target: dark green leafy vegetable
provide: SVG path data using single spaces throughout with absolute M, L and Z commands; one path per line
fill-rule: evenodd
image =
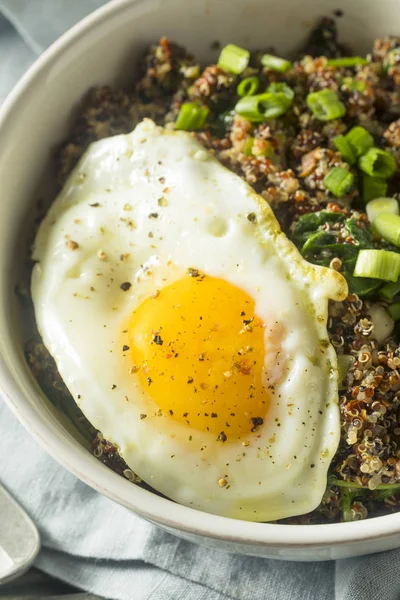
M 360 249 L 372 248 L 372 239 L 369 227 L 363 227 L 359 225 L 357 220 L 353 218 L 347 218 L 341 213 L 326 211 L 312 212 L 300 217 L 293 230 L 293 239 L 298 245 L 303 256 L 312 263 L 324 266 L 329 266 L 333 258 L 340 258 L 342 265 L 341 271 L 348 283 L 350 292 L 356 293 L 360 296 L 365 296 L 379 288 L 382 282 L 369 278 L 352 277 L 357 260 L 358 253 Z M 351 236 L 353 244 L 339 241 L 339 234 L 345 232 L 345 237 Z M 334 225 L 335 229 L 328 230 L 329 225 Z
M 398 282 L 389 282 L 382 286 L 379 292 L 380 296 L 385 300 L 389 302 L 391 302 L 396 295 L 397 297 L 400 293 L 400 281 L 396 281 Z
M 293 233 L 293 238 L 296 242 L 300 242 L 304 243 L 308 237 L 310 233 L 315 231 L 320 227 L 328 223 L 342 223 L 345 221 L 345 217 L 341 212 L 319 211 L 312 213 L 308 213 L 300 217 L 295 226 Z
M 367 203 L 372 200 L 381 197 L 385 197 L 387 194 L 387 183 L 384 178 L 378 177 L 372 177 L 364 173 L 362 181 L 362 196 L 365 203 Z

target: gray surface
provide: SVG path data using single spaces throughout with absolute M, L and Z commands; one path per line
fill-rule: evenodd
M 220 551 L 205 549 L 177 539 L 148 524 L 90 489 L 63 470 L 38 448 L 0 400 L 0 457 L 13 450 L 8 461 L 1 465 L 0 480 L 25 507 L 39 528 L 44 547 L 35 565 L 45 572 L 83 589 L 118 600 L 348 600 L 400 600 L 400 550 L 357 559 L 324 563 L 288 563 L 229 555 Z M 0 100 L 40 51 L 65 28 L 85 13 L 100 4 L 102 0 L 0 0 L 0 7 L 6 8 L 8 15 L 24 39 L 4 21 L 0 21 Z M 0 587 L 0 597 L 12 599 L 30 596 L 38 598 L 69 592 L 68 588 L 57 582 L 50 582 L 33 571 L 11 586 Z
M 79 591 L 63 582 L 58 581 L 34 568 L 33 568 L 14 582 L 0 586 L 0 598 L 3 600 L 11 600 L 15 598 L 19 600 L 30 600 L 34 598 L 42 598 L 46 597 L 46 600 L 50 597 L 58 597 L 63 596 L 63 600 L 67 600 L 67 598 Z M 80 600 L 79 598 L 75 597 L 75 600 Z

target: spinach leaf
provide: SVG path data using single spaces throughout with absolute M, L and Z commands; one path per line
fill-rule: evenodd
M 306 240 L 301 249 L 302 256 L 307 256 L 310 252 L 315 252 L 328 247 L 335 245 L 336 238 L 333 234 L 328 232 L 319 230 L 315 233 L 307 234 Z
M 318 230 L 319 228 L 327 223 L 343 223 L 345 219 L 344 215 L 341 213 L 336 213 L 324 210 L 313 213 L 307 213 L 301 216 L 295 226 L 293 233 L 293 238 L 296 242 L 303 243 L 308 239 L 310 233 Z
M 355 218 L 347 218 L 341 213 L 335 213 L 327 211 L 319 211 L 314 213 L 308 213 L 300 217 L 293 230 L 293 238 L 300 248 L 301 254 L 312 263 L 324 266 L 329 266 L 332 259 L 336 257 L 340 258 L 342 262 L 342 267 L 341 271 L 348 283 L 350 293 L 356 293 L 361 297 L 371 294 L 381 286 L 382 282 L 375 279 L 354 277 L 353 275 L 358 253 L 361 248 L 373 248 L 371 230 L 367 227 L 361 227 Z M 354 244 L 347 243 L 341 240 L 348 235 L 352 237 Z M 325 224 L 339 224 L 338 228 L 327 230 Z M 347 234 L 343 237 L 343 228 Z
M 363 228 L 359 226 L 356 219 L 350 218 L 345 221 L 345 228 L 354 239 L 355 243 L 358 248 L 372 248 L 372 237 L 371 232 L 369 228 Z

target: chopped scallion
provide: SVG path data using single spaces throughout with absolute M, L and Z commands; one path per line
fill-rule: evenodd
M 386 179 L 392 176 L 396 170 L 396 161 L 393 155 L 386 151 L 376 147 L 372 147 L 364 154 L 360 158 L 358 163 L 361 170 L 371 176 Z
M 395 321 L 399 321 L 400 319 L 400 302 L 396 303 L 394 303 L 387 307 L 387 311 L 392 319 Z
M 333 91 L 328 89 L 322 90 L 308 94 L 306 101 L 309 109 L 310 109 L 314 117 L 318 120 L 325 121 L 340 118 L 345 114 L 346 110 L 344 105 Z
M 376 198 L 372 200 L 368 203 L 366 207 L 366 211 L 368 218 L 371 223 L 380 213 L 390 213 L 394 215 L 399 215 L 399 205 L 398 201 L 394 198 L 383 197 L 381 198 Z
M 264 54 L 261 59 L 261 64 L 265 67 L 278 72 L 284 73 L 288 71 L 292 67 L 292 63 L 285 59 L 275 56 L 268 54 Z
M 181 107 L 175 123 L 175 129 L 187 131 L 194 130 L 198 130 L 203 128 L 205 124 L 209 111 L 209 109 L 196 103 L 183 103 Z
M 233 44 L 227 44 L 222 50 L 219 57 L 218 62 L 218 66 L 223 69 L 227 71 L 231 72 L 235 74 L 239 74 L 243 72 L 248 65 L 250 57 L 250 53 L 246 50 Z
M 396 215 L 392 213 L 382 212 L 375 217 L 372 223 L 373 229 L 387 241 L 396 246 L 400 248 L 400 216 Z
M 250 136 L 246 139 L 244 146 L 243 153 L 247 156 L 251 156 L 252 154 L 253 145 L 254 141 L 254 137 Z
M 367 130 L 360 126 L 355 126 L 347 133 L 345 137 L 347 142 L 351 145 L 357 157 L 360 157 L 372 147 L 374 142 L 373 138 Z
M 277 83 L 271 83 L 268 87 L 266 91 L 268 93 L 281 93 L 285 95 L 291 103 L 295 95 L 293 89 L 285 83 L 284 82 L 280 83 L 279 82 Z
M 242 80 L 237 87 L 237 92 L 240 97 L 254 95 L 258 90 L 260 81 L 258 77 L 252 76 L 254 77 L 248 77 Z
M 263 121 L 276 118 L 286 113 L 290 106 L 291 102 L 285 94 L 281 93 L 265 93 L 257 95 L 242 97 L 236 105 L 235 110 L 239 115 L 253 122 L 263 122 Z
M 333 143 L 337 149 L 337 150 L 341 152 L 342 157 L 348 164 L 352 165 L 356 162 L 357 158 L 352 146 L 348 143 L 344 135 L 340 135 L 333 138 Z
M 364 249 L 359 251 L 354 271 L 354 277 L 366 277 L 388 281 L 396 282 L 398 280 L 400 272 L 400 254 L 382 249 Z
M 353 67 L 359 65 L 364 65 L 368 64 L 368 60 L 362 57 L 358 56 L 353 56 L 351 57 L 346 57 L 331 59 L 327 61 L 328 66 L 341 67 Z
M 394 297 L 399 295 L 400 293 L 400 278 L 398 281 L 393 283 L 394 282 L 387 283 L 380 288 L 379 290 L 379 294 L 384 300 L 391 301 Z
M 332 192 L 335 196 L 340 197 L 346 194 L 352 186 L 354 182 L 354 178 L 353 174 L 346 169 L 342 167 L 333 167 L 327 174 L 324 179 L 324 184 L 325 188 Z
M 341 83 L 347 90 L 351 91 L 355 91 L 361 93 L 365 91 L 366 89 L 366 84 L 364 81 L 360 80 L 350 77 L 346 77 L 342 79 Z
M 368 202 L 373 199 L 386 196 L 387 191 L 387 184 L 385 180 L 381 178 L 376 177 L 372 177 L 364 173 L 363 178 L 363 198 L 364 202 Z

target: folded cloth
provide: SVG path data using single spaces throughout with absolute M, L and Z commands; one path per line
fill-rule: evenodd
M 44 453 L 16 420 L 0 399 L 0 480 L 31 516 L 40 530 L 43 547 L 35 565 L 45 572 L 92 593 L 118 600 L 323 600 L 398 600 L 400 596 L 400 550 L 350 560 L 320 563 L 290 563 L 229 554 L 219 550 L 212 550 L 180 540 L 139 518 L 124 508 L 101 496 L 63 469 Z M 0 100 L 39 53 L 64 30 L 103 2 L 97 0 L 0 0 L 0 53 Z

